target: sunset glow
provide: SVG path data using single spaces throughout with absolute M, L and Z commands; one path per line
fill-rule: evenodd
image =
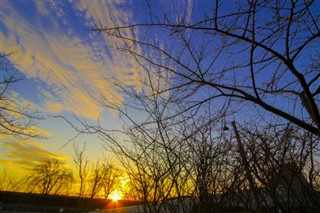
M 39 212 L 50 211 L 58 213 L 83 212 L 109 213 L 138 212 L 194 213 L 211 212 L 320 212 L 320 9 L 320 0 L 267 0 L 222 0 L 210 1 L 188 0 L 167 1 L 133 0 L 50 0 L 0 0 L 0 212 Z
M 114 203 L 115 202 L 122 199 L 122 197 L 121 193 L 117 190 L 116 189 L 113 193 L 108 196 L 110 200 L 111 199 Z

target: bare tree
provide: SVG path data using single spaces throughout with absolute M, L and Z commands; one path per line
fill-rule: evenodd
M 222 130 L 219 121 L 225 114 L 217 112 L 213 113 L 208 116 L 205 110 L 202 115 L 191 113 L 184 113 L 179 116 L 175 115 L 177 108 L 183 108 L 182 103 L 176 100 L 175 95 L 168 95 L 161 93 L 159 89 L 165 87 L 161 78 L 154 80 L 150 73 L 143 91 L 139 92 L 127 88 L 119 84 L 120 88 L 127 97 L 133 99 L 133 104 L 120 107 L 114 104 L 107 99 L 102 98 L 101 102 L 104 106 L 118 111 L 120 116 L 127 125 L 121 130 L 111 130 L 105 129 L 101 126 L 91 126 L 82 121 L 83 129 L 76 129 L 81 133 L 98 133 L 101 139 L 105 141 L 105 148 L 114 152 L 118 157 L 130 180 L 131 196 L 143 202 L 143 208 L 145 212 L 159 212 L 163 211 L 172 212 L 189 212 L 194 204 L 198 205 L 198 212 L 209 211 L 214 200 L 216 204 L 216 209 L 230 205 L 234 192 L 240 188 L 237 179 L 241 174 L 237 171 L 235 176 L 234 172 L 239 164 L 235 164 L 236 160 L 228 155 L 233 156 L 231 147 L 221 135 Z M 95 167 L 92 179 L 93 189 L 98 190 L 101 179 L 100 165 Z M 135 110 L 144 112 L 145 119 L 134 119 L 134 114 L 127 112 Z M 117 140 L 117 132 L 126 138 L 122 141 Z M 213 197 L 214 193 L 221 194 L 225 193 L 227 196 Z M 190 196 L 199 197 L 200 205 Z M 210 112 L 216 111 L 213 108 Z
M 136 59 L 142 70 L 150 70 L 154 76 L 162 74 L 162 79 L 168 81 L 169 86 L 161 89 L 161 94 L 180 90 L 179 97 L 187 100 L 183 109 L 188 111 L 196 109 L 205 102 L 215 100 L 217 108 L 221 107 L 221 101 L 230 100 L 237 103 L 241 107 L 253 109 L 253 106 L 258 106 L 257 110 L 269 116 L 274 115 L 282 121 L 290 122 L 308 131 L 318 137 L 320 136 L 320 124 L 319 101 L 320 90 L 319 83 L 320 78 L 319 69 L 319 45 L 320 31 L 319 25 L 320 15 L 315 12 L 319 6 L 317 1 L 263 1 L 255 0 L 234 2 L 233 7 L 229 8 L 229 2 L 216 0 L 212 7 L 196 17 L 187 19 L 188 12 L 169 14 L 179 10 L 169 8 L 160 14 L 150 10 L 150 20 L 143 23 L 137 23 L 124 25 L 104 26 L 100 23 L 96 24 L 95 31 L 102 32 L 109 37 L 117 38 L 119 42 L 117 46 L 113 45 L 115 49 L 126 52 Z M 156 40 L 143 36 L 137 37 L 134 31 L 146 32 L 139 35 L 158 36 Z M 164 72 L 170 73 L 170 78 L 165 77 Z M 201 99 L 193 98 L 199 95 Z
M 263 187 L 269 188 L 272 175 L 282 168 L 284 156 L 288 156 L 288 144 L 295 145 L 296 137 L 288 137 L 284 134 L 285 144 L 280 140 L 270 140 L 272 147 L 268 147 L 268 140 L 281 135 L 284 126 L 294 126 L 296 132 L 304 132 L 308 137 L 308 145 L 294 147 L 293 152 L 300 153 L 303 164 L 310 178 L 309 185 L 317 187 L 315 175 L 319 174 L 315 162 L 320 132 L 319 99 L 320 90 L 319 57 L 319 14 L 314 12 L 319 4 L 315 1 L 238 1 L 231 7 L 217 0 L 208 10 L 203 11 L 203 15 L 188 19 L 186 13 L 170 14 L 179 10 L 164 9 L 162 15 L 150 10 L 150 20 L 142 23 L 124 25 L 114 22 L 114 26 L 103 26 L 100 22 L 93 30 L 117 40 L 118 44 L 112 43 L 114 49 L 131 55 L 136 61 L 141 72 L 141 88 L 135 89 L 117 79 L 116 84 L 128 101 L 121 108 L 103 96 L 101 102 L 105 107 L 117 111 L 126 125 L 122 130 L 111 130 L 81 122 L 84 128 L 78 130 L 82 133 L 97 133 L 106 143 L 106 147 L 115 152 L 125 167 L 132 182 L 131 186 L 144 204 L 144 211 L 157 212 L 165 208 L 168 198 L 175 196 L 179 198 L 189 195 L 199 198 L 198 212 L 219 210 L 231 207 L 237 207 L 250 211 L 258 211 L 264 207 L 280 206 L 283 202 Z M 256 132 L 245 131 L 243 126 L 255 119 L 259 124 Z M 237 123 L 233 122 L 232 131 L 223 133 L 227 119 L 233 120 L 240 117 Z M 270 124 L 276 129 L 271 133 L 263 135 L 257 133 Z M 117 133 L 127 136 L 122 142 L 118 140 Z M 273 200 L 271 205 L 263 203 L 271 196 Z M 254 139 L 261 144 L 261 148 L 254 144 Z M 134 115 L 135 112 L 143 114 L 143 118 Z M 207 205 L 214 201 L 214 207 Z M 276 191 L 277 187 L 273 187 L 270 191 Z
M 311 133 L 304 131 L 292 125 L 281 127 L 277 127 L 272 125 L 263 129 L 250 125 L 250 127 L 242 127 L 239 136 L 241 135 L 242 159 L 246 159 L 246 163 L 242 165 L 250 176 L 246 175 L 246 181 L 250 183 L 248 189 L 252 193 L 247 197 L 256 202 L 254 207 L 259 208 L 265 207 L 279 209 L 282 211 L 291 211 L 295 209 L 302 208 L 311 211 L 319 211 L 320 207 L 318 197 L 318 193 L 315 189 L 314 174 L 318 173 L 319 168 L 315 165 L 319 164 L 317 156 L 320 154 L 314 151 L 315 147 L 319 147 L 319 139 L 316 143 Z M 251 195 L 255 196 L 254 200 Z M 241 151 L 239 148 L 239 155 Z
M 102 166 L 103 173 L 103 177 L 102 186 L 103 192 L 105 197 L 108 198 L 111 193 L 119 188 L 121 188 L 121 179 L 120 181 L 121 175 L 121 171 L 112 164 L 105 161 Z
M 106 149 L 110 149 L 117 154 L 130 180 L 130 187 L 134 193 L 133 196 L 143 202 L 144 211 L 149 212 L 158 212 L 164 209 L 171 209 L 176 211 L 181 205 L 180 200 L 171 208 L 166 201 L 170 198 L 174 197 L 181 198 L 186 195 L 190 195 L 192 191 L 188 191 L 188 176 L 191 175 L 188 168 L 191 165 L 188 163 L 187 150 L 188 146 L 175 131 L 174 125 L 179 124 L 178 120 L 171 120 L 167 119 L 170 114 L 169 105 L 174 104 L 171 98 L 160 94 L 157 96 L 158 87 L 162 87 L 162 81 L 154 82 L 150 77 L 147 86 L 143 92 L 139 94 L 134 91 L 123 88 L 123 92 L 130 97 L 135 99 L 135 105 L 127 105 L 125 109 L 119 107 L 110 102 L 106 99 L 102 99 L 101 102 L 104 106 L 115 109 L 120 113 L 121 117 L 128 125 L 122 130 L 118 130 L 127 138 L 123 141 L 119 141 L 116 136 L 111 135 L 109 131 L 100 126 L 86 126 L 85 131 L 97 132 L 106 143 Z M 137 120 L 133 119 L 133 115 L 127 113 L 126 109 L 138 109 L 146 113 L 146 120 L 142 119 Z M 110 131 L 115 134 L 118 131 Z
M 106 198 L 115 190 L 120 187 L 120 170 L 110 163 L 106 161 L 102 162 L 98 159 L 96 162 L 92 164 L 90 176 L 89 181 L 91 187 L 90 190 L 90 198 L 94 198 L 98 193 L 103 194 Z
M 31 137 L 38 137 L 42 138 L 43 136 L 35 127 L 35 121 L 42 118 L 37 111 L 33 109 L 28 105 L 22 104 L 17 98 L 16 94 L 11 87 L 23 79 L 22 76 L 17 75 L 17 72 L 9 62 L 8 58 L 16 53 L 18 51 L 14 51 L 10 53 L 0 53 L 0 76 L 1 74 L 0 86 L 0 134 L 7 135 L 11 135 L 19 139 L 23 138 L 23 139 Z
M 30 188 L 30 192 L 38 192 L 45 195 L 50 194 L 58 194 L 71 187 L 71 185 L 73 178 L 72 171 L 65 168 L 64 162 L 56 159 L 44 159 L 42 163 L 36 166 L 30 171 L 30 175 L 26 178 Z
M 95 197 L 102 188 L 103 184 L 103 171 L 102 166 L 100 160 L 98 160 L 94 163 L 92 163 L 89 181 L 90 185 L 90 197 L 91 199 Z
M 0 175 L 0 191 L 23 191 L 23 183 L 22 179 L 25 177 L 20 177 L 16 175 L 13 175 L 6 170 L 7 169 L 2 168 Z
M 236 157 L 236 153 L 233 145 L 227 140 L 224 132 L 218 131 L 220 129 L 219 120 L 216 120 L 213 124 L 212 119 L 208 118 L 208 114 L 202 117 L 194 119 L 193 123 L 184 127 L 182 133 L 189 147 L 188 152 L 190 153 L 189 160 L 192 165 L 190 179 L 194 186 L 194 192 L 193 196 L 197 198 L 197 202 L 193 205 L 193 212 L 212 212 L 219 211 L 231 204 L 230 200 L 234 200 L 234 194 L 238 186 L 237 184 L 239 177 L 243 173 L 239 173 L 238 169 L 241 164 Z
M 89 171 L 88 165 L 89 161 L 85 158 L 85 147 L 86 145 L 85 142 L 81 150 L 78 146 L 77 147 L 74 143 L 73 147 L 74 153 L 73 160 L 76 166 L 79 180 L 80 181 L 79 192 L 79 197 L 83 197 L 85 193 L 86 189 L 87 180 Z

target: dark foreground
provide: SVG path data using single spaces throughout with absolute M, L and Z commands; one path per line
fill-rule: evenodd
M 112 202 L 111 200 L 94 198 L 95 199 L 85 198 L 81 198 L 72 196 L 50 195 L 45 195 L 28 193 L 12 192 L 0 191 L 0 212 L 49 212 L 47 213 L 56 212 L 70 213 L 81 212 L 89 212 L 94 211 L 98 209 L 108 209 L 120 207 L 124 207 L 131 206 L 139 204 L 138 202 L 125 200 L 116 202 Z

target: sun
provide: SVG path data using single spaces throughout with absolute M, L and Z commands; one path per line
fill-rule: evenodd
M 121 199 L 122 197 L 121 193 L 120 192 L 116 190 L 117 191 L 115 191 L 111 194 L 108 196 L 113 202 L 115 202 Z

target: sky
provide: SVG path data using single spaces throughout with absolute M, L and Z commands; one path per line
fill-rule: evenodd
M 0 31 L 1 53 L 17 52 L 8 58 L 19 74 L 23 75 L 24 79 L 14 85 L 14 89 L 20 102 L 29 103 L 32 109 L 39 110 L 46 119 L 37 121 L 37 126 L 43 130 L 47 139 L 39 139 L 19 140 L 9 137 L 2 138 L 0 150 L 1 168 L 13 169 L 22 168 L 30 168 L 45 158 L 52 157 L 60 159 L 72 164 L 73 146 L 67 142 L 77 134 L 64 120 L 54 117 L 60 115 L 70 119 L 77 117 L 83 121 L 95 123 L 98 119 L 105 128 L 112 129 L 121 128 L 122 124 L 119 120 L 116 113 L 104 108 L 95 100 L 102 95 L 118 104 L 125 100 L 122 94 L 114 88 L 110 79 L 117 78 L 128 85 L 139 88 L 139 81 L 136 80 L 140 74 L 134 61 L 119 52 L 112 51 L 107 45 L 113 45 L 115 41 L 100 34 L 91 32 L 94 22 L 100 22 L 104 25 L 108 26 L 112 25 L 112 20 L 119 24 L 127 24 L 145 20 L 147 15 L 147 8 L 146 1 L 114 1 L 108 0 L 96 1 L 48 0 L 44 1 L 36 0 L 0 0 L 0 19 L 1 27 Z M 85 142 L 87 155 L 90 160 L 95 160 L 104 155 L 111 160 L 116 157 L 102 149 L 102 142 L 95 136 L 88 136 L 84 135 L 74 141 L 81 147 Z M 187 9 L 192 6 L 191 2 L 178 1 L 176 2 Z M 168 1 L 160 1 L 156 3 L 159 7 L 170 5 Z M 135 32 L 138 36 L 140 32 Z
M 72 164 L 73 142 L 80 147 L 85 143 L 87 157 L 93 161 L 103 157 L 113 161 L 116 157 L 102 148 L 103 142 L 94 135 L 82 135 L 70 143 L 68 142 L 78 134 L 66 121 L 55 116 L 62 116 L 71 120 L 75 125 L 80 124 L 75 119 L 92 124 L 100 123 L 105 129 L 121 129 L 124 125 L 116 112 L 112 111 L 101 105 L 97 100 L 102 96 L 117 105 L 122 106 L 130 101 L 124 94 L 114 87 L 114 79 L 120 79 L 122 83 L 138 90 L 142 87 L 143 72 L 133 58 L 120 51 L 114 51 L 110 46 L 116 46 L 117 42 L 116 38 L 107 37 L 102 33 L 93 32 L 94 23 L 100 23 L 104 26 L 123 25 L 138 23 L 143 23 L 149 20 L 149 8 L 146 0 L 119 1 L 113 0 L 85 0 L 81 1 L 67 0 L 0 0 L 0 51 L 3 53 L 16 52 L 8 58 L 12 67 L 19 75 L 23 75 L 24 79 L 13 86 L 16 100 L 21 104 L 28 104 L 32 109 L 40 111 L 45 119 L 37 121 L 37 126 L 47 138 L 45 139 L 32 138 L 28 140 L 19 140 L 9 137 L 1 137 L 0 156 L 0 167 L 12 169 L 32 167 L 44 158 L 52 157 L 60 159 Z M 179 19 L 171 14 L 177 14 L 191 22 L 204 16 L 204 11 L 210 13 L 214 1 L 175 0 L 173 5 L 171 0 L 156 0 L 151 2 L 150 8 L 155 12 L 154 17 L 166 11 L 170 20 Z M 213 49 L 220 45 L 223 39 L 213 41 L 210 35 L 205 35 L 199 43 L 206 42 L 208 49 Z M 153 31 L 148 30 L 147 39 L 154 41 L 164 41 L 162 32 L 158 28 Z M 135 32 L 123 31 L 128 37 L 144 38 L 144 28 L 134 28 Z M 231 59 L 224 60 L 226 55 L 221 55 L 219 61 L 217 70 Z M 224 1 L 225 10 L 234 9 L 235 5 Z M 246 110 L 244 117 L 251 117 L 256 111 Z M 292 102 L 285 103 L 278 101 L 279 107 L 291 105 Z M 143 49 L 136 49 L 137 53 L 146 54 Z M 144 115 L 135 113 L 134 118 L 140 118 Z M 235 55 L 236 60 L 243 60 L 239 55 Z M 201 89 L 204 97 L 208 94 Z M 262 21 L 266 18 L 262 12 Z M 285 49 L 284 46 L 278 46 L 279 49 Z M 260 78 L 267 77 L 261 73 Z M 300 62 L 306 59 L 302 57 Z

